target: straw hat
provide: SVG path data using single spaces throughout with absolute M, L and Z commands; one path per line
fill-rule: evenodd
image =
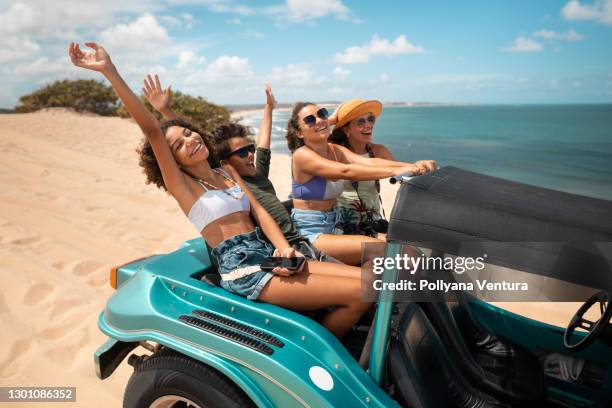
M 374 116 L 378 117 L 382 110 L 382 102 L 375 100 L 371 100 L 365 101 L 361 99 L 354 99 L 343 103 L 338 109 L 338 120 L 334 128 L 340 128 L 345 125 L 353 119 L 360 116 L 371 112 Z

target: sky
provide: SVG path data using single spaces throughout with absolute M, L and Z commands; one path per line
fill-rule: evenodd
M 270 83 L 279 102 L 345 100 L 351 98 L 371 98 L 389 101 L 492 104 L 569 103 L 612 103 L 612 0 L 525 0 L 403 1 L 293 0 L 246 1 L 238 0 L 108 0 L 104 2 L 76 0 L 0 0 L 0 107 L 12 108 L 20 97 L 59 78 L 100 78 L 95 74 L 72 66 L 67 56 L 68 42 L 95 41 L 106 48 L 118 69 L 133 89 L 140 92 L 142 78 L 149 73 L 159 74 L 163 84 L 220 104 L 249 104 L 264 102 L 264 83 Z

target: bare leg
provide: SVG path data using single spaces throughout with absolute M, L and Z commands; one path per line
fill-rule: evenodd
M 314 243 L 314 247 L 343 262 L 350 265 L 360 265 L 361 259 L 361 243 L 377 243 L 384 242 L 372 237 L 360 235 L 345 235 L 323 234 L 318 237 Z
M 335 276 L 347 278 L 357 279 L 361 279 L 361 268 L 355 266 L 345 265 L 335 263 L 325 262 L 312 261 L 308 261 L 304 270 L 307 273 L 324 275 L 331 276 Z
M 259 300 L 297 311 L 311 311 L 330 306 L 337 306 L 334 310 L 328 313 L 320 323 L 339 338 L 346 334 L 365 312 L 370 307 L 371 303 L 362 301 L 361 296 L 361 284 L 360 279 L 338 276 L 331 273 L 336 268 L 342 268 L 342 265 L 328 264 L 327 270 L 330 274 L 320 274 L 303 272 L 289 277 L 274 276 L 261 292 Z

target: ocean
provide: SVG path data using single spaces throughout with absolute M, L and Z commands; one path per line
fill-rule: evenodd
M 498 177 L 577 194 L 612 200 L 612 105 L 490 105 L 482 106 L 455 106 L 385 107 L 374 128 L 374 141 L 386 145 L 398 160 L 411 161 L 422 159 L 434 159 L 441 166 L 450 165 Z M 273 114 L 272 149 L 279 152 L 288 153 L 284 137 L 289 112 L 280 110 Z M 259 112 L 243 119 L 242 123 L 250 125 L 255 135 L 262 116 Z

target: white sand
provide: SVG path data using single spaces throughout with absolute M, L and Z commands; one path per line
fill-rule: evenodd
M 97 319 L 112 291 L 107 282 L 110 267 L 150 254 L 170 251 L 197 235 L 172 198 L 154 187 L 145 185 L 134 150 L 140 139 L 140 130 L 129 120 L 78 114 L 58 109 L 31 114 L 0 115 L 0 251 L 2 285 L 0 296 L 0 345 L 0 386 L 77 386 L 77 407 L 121 407 L 124 388 L 132 369 L 124 362 L 110 379 L 101 382 L 95 375 L 92 359 L 93 351 L 106 340 L 97 327 Z M 509 308 L 564 326 L 577 307 L 573 304 L 509 304 Z M 287 197 L 290 189 L 289 156 L 274 154 L 272 161 L 271 178 L 281 198 Z M 383 181 L 383 198 L 388 214 L 393 203 L 395 188 Z M 46 407 L 67 405 L 45 403 Z M 33 406 L 29 404 L 11 404 L 11 406 Z

